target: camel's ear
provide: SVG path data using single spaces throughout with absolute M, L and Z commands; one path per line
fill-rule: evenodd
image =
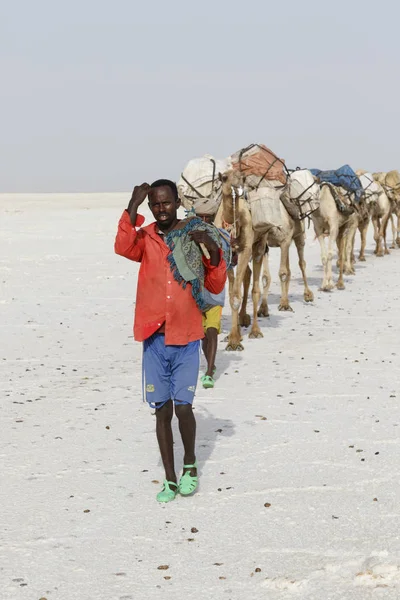
M 220 181 L 224 183 L 228 180 L 228 175 L 225 173 L 221 173 L 219 172 L 218 176 Z

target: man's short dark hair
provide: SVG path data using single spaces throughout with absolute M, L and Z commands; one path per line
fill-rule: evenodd
M 178 201 L 179 198 L 176 184 L 172 181 L 167 179 L 160 179 L 153 182 L 150 187 L 155 188 L 165 186 L 169 187 L 173 193 L 175 201 Z

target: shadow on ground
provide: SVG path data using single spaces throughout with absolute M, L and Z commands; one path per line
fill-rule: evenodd
M 226 419 L 215 417 L 208 409 L 203 406 L 194 405 L 194 412 L 197 424 L 196 443 L 196 451 L 199 475 L 201 475 L 203 466 L 212 456 L 216 443 L 223 438 L 234 436 L 235 428 L 234 423 L 230 419 Z M 182 443 L 178 427 L 177 419 L 174 416 L 173 423 L 173 428 L 176 472 L 179 477 L 183 463 L 183 450 Z M 160 456 L 158 465 L 162 470 L 162 462 Z
M 284 313 L 279 314 L 271 313 L 271 310 L 269 317 L 258 317 L 258 323 L 261 330 L 265 335 L 265 330 L 271 327 L 280 327 L 280 322 L 284 317 L 281 315 Z M 225 340 L 230 331 L 231 325 L 231 317 L 226 315 L 222 316 L 222 330 L 223 332 L 220 337 L 220 340 Z M 242 327 L 242 333 L 244 341 L 245 341 L 249 334 L 251 329 L 251 325 L 248 327 Z M 253 312 L 252 305 L 250 304 L 247 311 L 251 318 L 252 319 Z M 270 298 L 274 296 L 273 294 L 269 294 L 268 299 L 268 305 L 270 302 Z
M 222 438 L 232 437 L 235 432 L 234 422 L 229 419 L 218 418 L 211 413 L 203 406 L 195 408 L 195 414 L 197 425 L 197 457 L 199 465 L 199 471 L 201 475 L 203 465 L 211 458 L 216 444 Z

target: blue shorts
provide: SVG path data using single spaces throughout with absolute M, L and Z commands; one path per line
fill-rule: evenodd
M 200 341 L 191 342 L 184 346 L 170 345 L 165 345 L 165 335 L 156 333 L 143 342 L 143 373 L 145 397 L 151 408 L 160 408 L 171 398 L 175 404 L 192 404 L 196 389 L 200 363 Z

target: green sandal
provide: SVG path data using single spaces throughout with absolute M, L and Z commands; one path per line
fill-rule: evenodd
M 166 503 L 174 500 L 179 490 L 178 485 L 174 482 L 169 481 L 165 480 L 163 484 L 162 490 L 158 493 L 156 498 L 158 502 L 162 503 Z M 171 489 L 171 486 L 173 486 L 177 489 Z
M 211 375 L 212 379 L 215 374 L 217 370 L 216 366 L 214 366 L 212 373 L 212 377 Z M 200 379 L 203 384 L 204 379 L 208 377 L 211 377 L 204 374 Z
M 190 473 L 190 469 L 197 469 L 197 460 L 195 463 L 190 465 L 184 465 L 183 469 L 189 469 L 181 477 L 179 483 L 179 493 L 184 496 L 190 495 L 197 489 L 198 483 L 198 476 L 192 476 Z
M 215 383 L 214 379 L 210 376 L 204 375 L 201 379 L 203 387 L 203 388 L 208 389 L 214 388 Z

